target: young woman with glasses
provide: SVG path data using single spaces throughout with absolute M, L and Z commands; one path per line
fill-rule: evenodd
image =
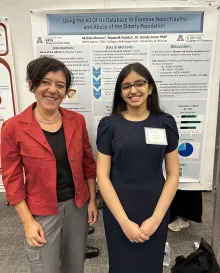
M 171 115 L 165 113 L 160 109 L 157 88 L 155 82 L 147 68 L 139 63 L 133 63 L 123 68 L 118 77 L 115 88 L 112 113 L 111 115 L 102 119 L 98 127 L 97 142 L 98 153 L 97 162 L 97 174 L 99 187 L 105 202 L 103 210 L 106 236 L 109 255 L 109 273 L 162 273 L 163 260 L 169 216 L 168 210 L 177 189 L 179 180 L 179 171 L 177 147 L 178 143 L 178 132 L 175 120 Z M 165 160 L 166 178 L 163 177 L 162 164 Z

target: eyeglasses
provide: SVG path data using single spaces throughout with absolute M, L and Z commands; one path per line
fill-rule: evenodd
M 131 91 L 133 85 L 136 89 L 137 90 L 142 90 L 148 82 L 147 80 L 139 80 L 135 81 L 133 84 L 127 83 L 123 84 L 121 87 L 121 91 L 126 91 L 124 92 Z

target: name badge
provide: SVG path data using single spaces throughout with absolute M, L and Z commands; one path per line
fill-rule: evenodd
M 148 144 L 163 145 L 167 145 L 167 140 L 166 133 L 165 129 L 157 128 L 153 128 L 145 127 L 145 135 L 146 143 Z

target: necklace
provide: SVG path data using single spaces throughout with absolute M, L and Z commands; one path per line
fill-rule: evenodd
M 60 120 L 61 118 L 60 112 L 59 114 L 58 114 L 56 118 L 52 121 L 48 121 L 46 122 L 41 119 L 37 116 L 36 110 L 35 108 L 33 112 L 34 112 L 35 119 L 36 118 L 40 123 L 49 125 L 54 124 Z

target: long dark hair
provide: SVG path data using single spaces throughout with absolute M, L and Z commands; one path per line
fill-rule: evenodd
M 145 78 L 148 82 L 149 86 L 153 87 L 152 88 L 152 94 L 148 96 L 147 103 L 147 107 L 150 112 L 158 114 L 163 113 L 159 105 L 159 100 L 157 88 L 154 80 L 151 74 L 145 66 L 144 66 L 140 63 L 133 63 L 124 67 L 119 74 L 116 82 L 112 109 L 112 114 L 118 114 L 122 112 L 123 111 L 127 110 L 127 105 L 126 103 L 123 99 L 121 95 L 121 86 L 124 79 L 133 71 Z

